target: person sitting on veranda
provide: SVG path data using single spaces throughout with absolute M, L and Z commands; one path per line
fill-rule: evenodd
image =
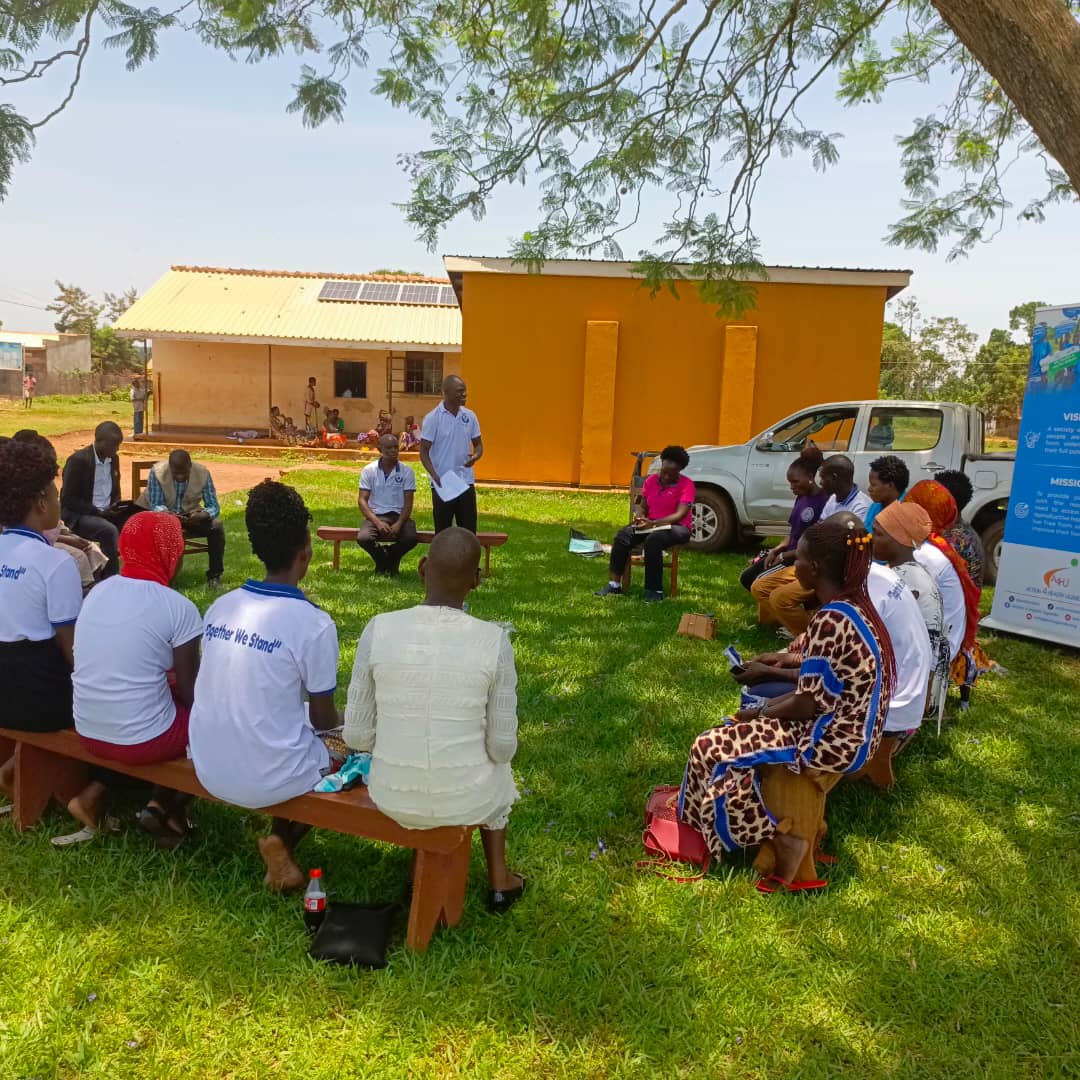
M 740 575 L 740 582 L 745 589 L 750 590 L 755 580 L 775 567 L 793 565 L 798 541 L 804 531 L 817 521 L 830 495 L 817 484 L 817 474 L 823 462 L 823 455 L 817 447 L 810 443 L 788 467 L 786 479 L 795 501 L 789 519 L 790 532 L 788 537 L 767 552 L 755 558 Z
M 220 586 L 224 568 L 226 534 L 211 474 L 206 467 L 193 462 L 188 451 L 178 448 L 172 452 L 167 460 L 155 464 L 150 471 L 146 487 L 136 502 L 140 507 L 174 515 L 181 525 L 184 537 L 206 538 L 209 560 L 206 576 L 207 584 L 214 588 Z
M 958 470 L 943 470 L 932 477 L 952 495 L 957 509 L 957 518 L 953 525 L 941 529 L 941 535 L 956 550 L 967 566 L 969 574 L 976 587 L 981 590 L 984 582 L 985 558 L 984 546 L 979 535 L 971 525 L 963 519 L 962 513 L 973 497 L 973 486 L 969 476 Z
M 415 417 L 411 415 L 405 417 L 404 427 L 399 438 L 399 447 L 402 452 L 410 451 L 416 449 L 420 444 L 420 427 L 415 421 Z
M 874 459 L 869 467 L 867 494 L 873 501 L 864 518 L 866 528 L 872 531 L 874 519 L 881 510 L 903 498 L 910 481 L 910 474 L 906 462 L 893 454 Z
M 203 621 L 194 603 L 171 586 L 183 560 L 184 540 L 179 519 L 167 513 L 145 512 L 130 519 L 120 534 L 121 574 L 97 585 L 86 598 L 74 631 L 74 724 L 85 747 L 98 757 L 131 765 L 146 765 L 184 757 L 187 744 L 188 724 L 199 660 Z M 163 848 L 176 847 L 189 832 L 185 811 L 189 797 L 158 786 L 136 821 Z M 99 781 L 87 793 L 78 816 L 92 835 L 99 822 L 106 789 Z
M 285 439 L 287 436 L 287 419 L 282 414 L 278 406 L 272 405 L 270 410 L 269 419 L 270 438 Z
M 797 637 L 807 629 L 811 615 L 806 606 L 814 601 L 813 592 L 805 588 L 799 581 L 792 566 L 782 566 L 760 576 L 751 584 L 751 592 L 758 605 L 759 622 L 763 625 L 779 624 L 789 637 Z M 829 495 L 818 519 L 823 521 L 842 511 L 851 512 L 861 519 L 870 509 L 871 499 L 859 489 L 854 479 L 854 464 L 846 455 L 836 454 L 825 459 L 819 471 L 819 485 Z
M 394 435 L 384 435 L 379 439 L 380 459 L 365 466 L 361 473 L 358 494 L 358 507 L 364 519 L 357 535 L 357 544 L 373 558 L 376 575 L 398 576 L 401 559 L 418 544 L 417 531 L 412 515 L 416 486 L 415 474 L 411 468 L 398 462 L 398 443 Z
M 345 747 L 331 731 L 341 723 L 334 702 L 338 662 L 338 636 L 332 617 L 308 600 L 299 587 L 312 561 L 310 515 L 300 495 L 289 486 L 267 479 L 251 490 L 244 515 L 252 550 L 267 570 L 263 581 L 252 580 L 217 599 L 206 612 L 203 653 L 190 724 L 190 752 L 199 781 L 218 799 L 248 808 L 268 807 L 312 791 L 321 778 L 345 758 Z M 259 839 L 259 850 L 266 867 L 265 885 L 276 892 L 302 889 L 306 880 L 294 857 L 295 847 L 310 827 L 282 818 L 273 818 L 270 835 Z
M 49 545 L 44 534 L 60 524 L 60 502 L 55 480 L 59 472 L 56 454 L 43 438 L 40 443 L 21 440 L 4 440 L 0 448 L 0 567 L 0 664 L 0 727 L 18 731 L 53 732 L 72 726 L 72 697 L 71 676 L 75 623 L 84 599 L 76 565 L 67 555 Z M 14 797 L 15 756 L 0 761 L 0 792 L 9 799 Z
M 421 606 L 374 616 L 365 627 L 357 647 L 345 716 L 344 741 L 353 749 L 372 753 L 368 790 L 377 808 L 406 829 L 427 829 L 457 825 L 479 825 L 488 869 L 490 911 L 501 915 L 524 893 L 525 879 L 506 868 L 506 831 L 510 810 L 518 795 L 510 765 L 517 747 L 516 672 L 512 645 L 504 628 L 471 617 L 462 610 L 468 593 L 478 585 L 481 547 L 474 534 L 457 526 L 439 532 L 418 567 L 427 593 Z
M 663 601 L 663 552 L 671 547 L 688 543 L 691 535 L 692 507 L 695 497 L 695 487 L 692 481 L 681 473 L 689 463 L 689 456 L 683 447 L 673 445 L 665 448 L 660 454 L 661 466 L 659 472 L 647 475 L 642 489 L 638 511 L 633 522 L 619 531 L 613 540 L 609 565 L 609 582 L 594 594 L 598 596 L 623 595 L 622 578 L 634 548 L 643 545 L 645 569 L 645 585 L 643 599 L 647 602 Z
M 952 682 L 961 688 L 962 707 L 967 708 L 971 690 L 980 675 L 991 668 L 991 661 L 975 640 L 980 618 L 979 605 L 981 592 L 972 579 L 965 561 L 941 533 L 954 526 L 958 518 L 955 500 L 944 486 L 933 480 L 924 480 L 914 485 L 906 497 L 906 501 L 922 507 L 931 519 L 930 537 L 916 550 L 915 557 L 930 573 L 941 591 L 949 631 Z
M 820 604 L 807 629 L 798 676 L 791 693 L 773 699 L 762 708 L 745 709 L 697 738 L 692 746 L 678 801 L 679 818 L 700 831 L 714 855 L 772 840 L 778 854 L 773 876 L 757 885 L 763 893 L 798 885 L 791 880 L 808 847 L 808 839 L 777 832 L 775 819 L 764 802 L 754 776 L 755 768 L 769 763 L 841 773 L 857 770 L 871 758 L 880 738 L 895 675 L 891 641 L 866 588 L 871 558 L 870 536 L 862 526 L 846 518 L 819 522 L 806 531 L 798 544 L 795 570 L 802 585 L 814 592 Z
M 931 671 L 928 707 L 940 713 L 948 683 L 950 667 L 950 649 L 945 620 L 943 600 L 938 586 L 927 570 L 915 558 L 915 550 L 928 538 L 931 531 L 931 523 L 927 512 L 915 503 L 895 502 L 880 513 L 873 524 L 873 556 L 887 565 L 904 583 L 915 599 L 926 627 L 931 648 Z

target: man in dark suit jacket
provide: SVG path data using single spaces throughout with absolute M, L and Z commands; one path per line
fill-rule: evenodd
M 121 502 L 118 451 L 123 439 L 122 431 L 115 423 L 107 421 L 96 426 L 94 444 L 71 454 L 64 465 L 61 494 L 62 519 L 74 533 L 84 538 L 98 543 L 109 561 L 101 577 L 113 576 L 119 569 L 118 544 L 119 531 L 132 513 L 132 504 Z

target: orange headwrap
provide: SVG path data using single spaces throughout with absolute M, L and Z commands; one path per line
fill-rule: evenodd
M 932 530 L 932 524 L 929 516 L 923 507 L 914 503 L 894 501 L 878 513 L 875 520 L 888 535 L 901 545 L 913 548 L 917 547 L 928 538 Z
M 960 580 L 965 598 L 966 624 L 961 650 L 968 653 L 973 649 L 980 616 L 979 609 L 980 591 L 972 579 L 966 562 L 941 534 L 942 530 L 950 529 L 956 524 L 958 513 L 955 500 L 945 487 L 934 480 L 923 480 L 914 485 L 905 495 L 904 500 L 922 507 L 927 512 L 934 527 L 928 540 L 948 558 Z
M 151 581 L 169 587 L 183 555 L 184 541 L 181 524 L 175 516 L 161 512 L 142 512 L 129 519 L 122 530 L 119 540 L 119 553 L 122 560 L 121 577 Z

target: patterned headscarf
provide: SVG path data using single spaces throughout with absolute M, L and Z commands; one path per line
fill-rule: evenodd
M 161 512 L 142 512 L 129 519 L 122 530 L 119 540 L 119 553 L 122 560 L 121 577 L 150 581 L 169 587 L 183 555 L 184 545 L 183 531 L 179 521 L 174 515 Z
M 922 480 L 912 486 L 905 496 L 903 501 L 921 506 L 929 515 L 934 532 L 942 533 L 954 526 L 959 516 L 955 500 L 949 491 L 941 484 L 933 480 Z
M 899 544 L 913 548 L 917 547 L 928 538 L 932 530 L 932 525 L 929 515 L 921 505 L 914 503 L 895 501 L 880 511 L 875 520 L 887 534 Z
M 928 540 L 948 558 L 960 580 L 965 598 L 966 624 L 961 650 L 968 652 L 973 649 L 980 616 L 979 605 L 981 591 L 971 578 L 966 562 L 949 542 L 941 535 L 941 531 L 955 525 L 958 515 L 955 500 L 944 486 L 933 480 L 923 480 L 914 485 L 905 496 L 905 502 L 910 502 L 922 507 L 929 515 L 933 528 Z

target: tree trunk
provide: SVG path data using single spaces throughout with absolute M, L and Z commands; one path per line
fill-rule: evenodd
M 1068 175 L 1075 191 L 1080 192 L 1080 50 L 1080 27 L 1063 0 L 933 0 L 934 6 L 965 47 L 997 81 L 1044 146 Z

